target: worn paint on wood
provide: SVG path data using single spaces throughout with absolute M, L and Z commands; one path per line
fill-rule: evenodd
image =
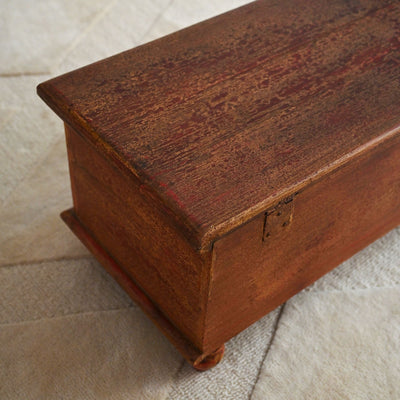
M 198 369 L 212 367 L 222 356 L 224 342 L 400 222 L 400 3 L 393 0 L 306 0 L 301 2 L 260 0 L 166 37 L 45 82 L 38 87 L 38 94 L 65 120 L 74 208 L 63 215 L 71 228 L 183 354 Z
M 333 1 L 277 2 L 269 0 L 254 3 L 148 44 L 54 79 L 39 86 L 39 94 L 71 125 L 87 132 L 90 137 L 135 174 L 156 198 L 170 210 L 195 247 L 206 248 L 214 240 L 261 212 L 273 201 L 336 167 L 339 160 L 368 141 L 394 128 L 399 122 L 400 99 L 399 64 L 400 31 L 399 22 L 400 6 L 397 1 Z

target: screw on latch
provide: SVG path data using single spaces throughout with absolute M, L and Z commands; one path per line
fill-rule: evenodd
M 284 199 L 277 204 L 273 207 L 265 212 L 265 215 L 263 227 L 263 233 L 262 240 L 265 241 L 272 236 L 280 234 L 289 226 L 293 218 L 294 198 L 295 194 L 289 197 Z

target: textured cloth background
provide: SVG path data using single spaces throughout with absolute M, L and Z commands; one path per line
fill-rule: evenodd
M 0 0 L 0 179 L 0 399 L 349 399 L 400 399 L 400 229 L 395 229 L 227 343 L 225 357 L 215 369 L 204 373 L 195 372 L 95 261 L 62 223 L 58 214 L 72 205 L 62 122 L 36 97 L 35 86 L 42 81 L 246 3 L 242 0 L 154 0 L 150 1 L 128 0 Z

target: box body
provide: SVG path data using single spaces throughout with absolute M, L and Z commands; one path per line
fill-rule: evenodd
M 216 242 L 213 248 L 213 274 L 206 320 L 205 342 L 215 344 L 225 340 L 248 326 L 369 244 L 400 224 L 400 136 L 396 135 L 355 155 L 343 166 L 306 186 L 293 195 L 291 219 L 277 217 L 273 224 L 277 227 L 262 241 L 264 221 L 268 221 L 268 210 Z M 284 208 L 277 206 L 278 213 Z
M 101 246 L 108 253 L 166 317 L 201 353 L 211 353 L 232 337 L 364 247 L 400 223 L 400 135 L 385 137 L 351 156 L 343 166 L 306 186 L 215 242 L 208 251 L 195 251 L 179 230 L 175 228 L 165 211 L 147 196 L 134 177 L 128 175 L 115 163 L 98 152 L 92 144 L 67 125 L 66 132 L 75 213 L 77 218 Z
M 44 82 L 38 86 L 38 94 L 65 122 L 74 206 L 62 217 L 105 267 L 195 367 L 206 370 L 222 357 L 223 343 L 387 231 L 400 224 L 400 4 L 391 0 L 311 0 L 303 2 L 260 0 L 155 41 Z
M 128 175 L 83 137 L 66 125 L 66 135 L 75 215 L 80 222 L 90 233 L 106 252 L 110 254 L 129 276 L 153 302 L 194 345 L 201 349 L 202 341 L 207 291 L 207 280 L 203 276 L 211 262 L 210 254 L 196 252 L 168 218 L 168 214 L 143 191 L 139 182 L 132 175 Z

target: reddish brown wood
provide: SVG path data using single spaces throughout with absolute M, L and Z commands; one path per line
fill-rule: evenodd
M 274 228 L 270 236 L 263 239 L 264 214 L 260 215 L 214 244 L 213 271 L 204 338 L 204 347 L 212 347 L 227 340 L 284 302 L 317 279 L 400 223 L 400 135 L 395 135 L 378 144 L 369 146 L 336 171 L 309 185 L 293 196 L 293 206 L 291 222 L 284 226 L 288 219 L 284 211 L 280 217 L 273 217 Z
M 140 307 L 146 314 L 168 338 L 180 352 L 189 363 L 196 369 L 200 371 L 204 371 L 216 365 L 222 359 L 224 352 L 224 345 L 220 346 L 217 350 L 209 354 L 204 354 L 192 345 L 181 333 L 164 315 L 152 301 L 135 283 L 115 261 L 87 231 L 77 218 L 72 208 L 63 212 L 61 216 L 64 221 L 75 234 L 85 245 L 102 265 Z
M 186 235 L 197 248 L 208 248 L 214 240 L 257 215 L 278 199 L 306 185 L 310 177 L 325 174 L 337 167 L 338 161 L 363 144 L 397 125 L 400 105 L 400 89 L 398 75 L 400 36 L 400 4 L 396 1 L 382 1 L 307 0 L 294 5 L 293 1 L 278 2 L 267 0 L 254 3 L 204 23 L 49 81 L 39 86 L 39 93 L 58 114 L 77 130 L 81 130 L 111 157 L 115 158 L 141 180 L 158 201 L 169 208 Z
M 140 183 L 134 176 L 126 175 L 114 166 L 88 141 L 66 125 L 65 129 L 67 141 L 71 180 L 74 191 L 74 212 L 80 222 L 137 284 L 188 339 L 202 351 L 202 340 L 208 287 L 202 276 L 211 260 L 211 254 L 196 252 L 188 243 L 179 231 L 175 229 L 164 210 L 143 196 L 143 189 Z
M 223 343 L 218 349 L 209 354 L 205 355 L 203 355 L 196 360 L 197 361 L 193 363 L 193 367 L 199 371 L 205 371 L 213 367 L 218 364 L 221 360 L 224 354 L 225 349 L 225 345 Z
M 216 363 L 222 355 L 224 342 L 400 222 L 400 3 L 394 0 L 306 0 L 302 2 L 261 0 L 166 37 L 40 84 L 37 92 L 65 122 L 74 207 L 67 215 L 73 230 L 115 275 L 128 292 L 133 283 L 162 318 L 160 328 L 185 355 L 185 348 L 195 349 L 196 356 L 185 356 L 199 370 Z M 146 302 L 139 296 L 137 300 L 146 309 Z

